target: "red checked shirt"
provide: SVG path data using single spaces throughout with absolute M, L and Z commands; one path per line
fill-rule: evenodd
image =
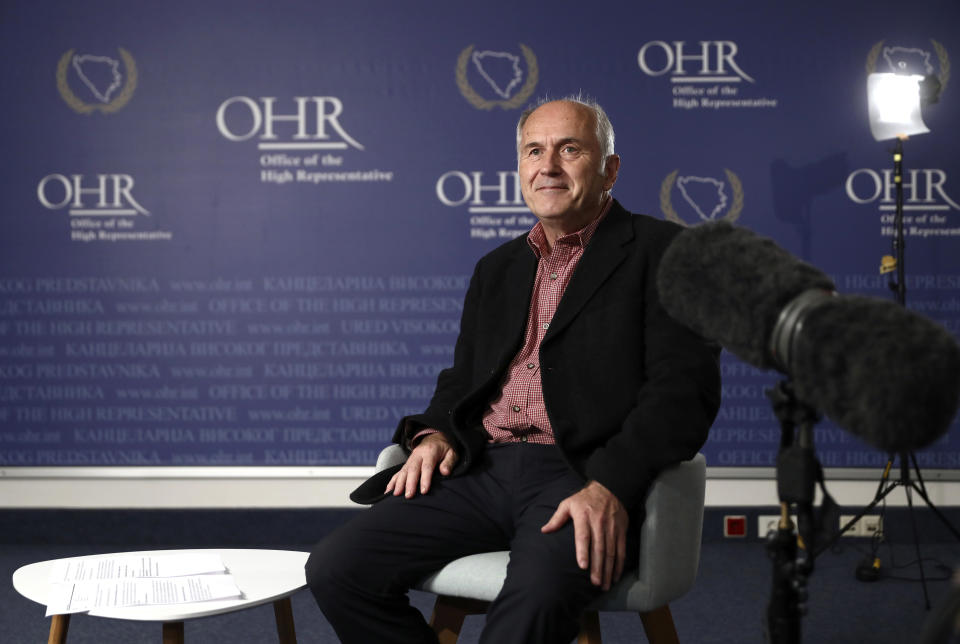
M 557 238 L 551 250 L 539 221 L 529 233 L 527 240 L 538 260 L 538 264 L 527 321 L 524 343 L 510 365 L 499 397 L 493 401 L 483 417 L 483 425 L 493 443 L 526 442 L 541 444 L 555 444 L 554 435 L 544 402 L 539 361 L 539 348 L 574 271 L 597 227 L 611 207 L 612 199 L 608 199 L 597 218 L 579 231 Z

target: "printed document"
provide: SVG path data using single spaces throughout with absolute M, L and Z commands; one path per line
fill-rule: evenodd
M 217 554 L 199 553 L 184 554 L 91 556 L 58 561 L 51 573 L 51 588 L 47 602 L 47 616 L 83 612 L 95 609 L 184 603 L 243 597 L 242 593 Z

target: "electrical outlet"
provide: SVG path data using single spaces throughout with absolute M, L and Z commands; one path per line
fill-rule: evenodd
M 747 524 L 745 515 L 724 515 L 724 537 L 729 538 L 733 537 L 742 538 L 747 536 Z
M 779 522 L 779 515 L 758 515 L 757 534 L 760 538 L 766 538 L 769 532 L 776 530 Z
M 882 534 L 882 520 L 880 515 L 865 515 L 843 533 L 843 536 L 858 537 L 872 537 L 876 534 Z M 839 528 L 841 529 L 854 519 L 855 515 L 841 515 Z
M 758 515 L 758 524 L 757 535 L 761 538 L 766 538 L 769 532 L 777 530 L 780 522 L 780 515 Z M 797 521 L 796 515 L 791 515 L 791 518 L 795 526 Z
M 881 515 L 867 515 L 862 518 L 859 523 L 861 527 L 862 536 L 871 537 L 878 535 L 882 536 L 883 521 Z

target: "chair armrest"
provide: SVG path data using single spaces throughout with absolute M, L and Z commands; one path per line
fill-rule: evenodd
M 406 461 L 407 455 L 399 444 L 391 444 L 382 450 L 379 454 L 375 468 L 375 472 L 379 472 L 392 466 L 397 465 Z
M 691 460 L 683 462 L 661 473 L 652 486 L 646 501 L 646 517 L 641 527 L 640 546 L 639 588 L 648 589 L 650 595 L 642 602 L 652 609 L 666 604 L 687 592 L 694 582 L 698 569 L 702 535 L 705 489 L 705 456 L 699 454 Z

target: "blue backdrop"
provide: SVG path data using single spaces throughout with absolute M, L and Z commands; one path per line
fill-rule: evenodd
M 942 100 L 924 113 L 931 132 L 906 142 L 908 304 L 960 332 L 960 167 L 957 160 L 957 80 L 951 77 L 951 56 L 960 51 L 960 6 L 954 0 L 903 2 L 612 2 L 586 7 L 581 3 L 517 3 L 249 1 L 126 3 L 98 0 L 82 3 L 12 1 L 0 11 L 3 178 L 0 250 L 0 465 L 370 465 L 400 416 L 423 409 L 437 372 L 450 362 L 465 287 L 476 258 L 533 225 L 516 184 L 514 126 L 521 108 L 538 97 L 585 91 L 605 105 L 615 126 L 622 167 L 615 194 L 628 208 L 691 225 L 722 217 L 756 230 L 831 274 L 842 292 L 892 297 L 877 267 L 891 246 L 893 199 L 889 144 L 872 141 L 866 119 L 866 73 L 899 69 L 940 75 Z M 777 378 L 724 354 L 724 404 L 705 450 L 711 466 L 773 466 L 780 433 L 763 392 Z M 826 421 L 816 431 L 821 458 L 828 467 L 879 467 L 887 458 Z M 955 430 L 918 456 L 921 467 L 960 469 L 960 439 Z

